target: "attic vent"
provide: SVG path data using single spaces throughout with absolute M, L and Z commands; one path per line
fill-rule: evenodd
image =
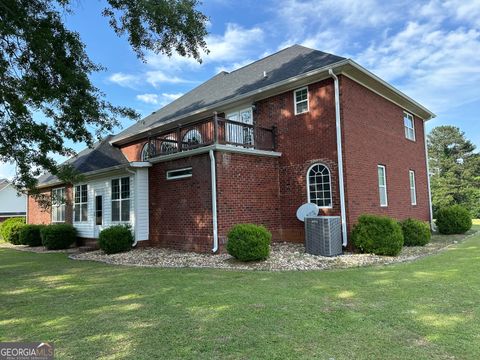
M 265 70 L 263 73 L 263 77 L 266 78 L 267 77 L 267 73 Z

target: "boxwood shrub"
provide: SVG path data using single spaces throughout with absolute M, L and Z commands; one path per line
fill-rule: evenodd
M 267 259 L 270 253 L 270 246 L 272 235 L 265 227 L 252 224 L 238 224 L 233 226 L 227 235 L 226 251 L 232 256 L 241 261 L 254 261 Z
M 360 252 L 382 255 L 395 256 L 399 254 L 402 248 L 404 241 L 402 229 L 398 222 L 388 217 L 369 215 L 361 215 L 358 220 L 358 222 L 353 228 L 351 237 L 354 245 Z
M 408 218 L 400 223 L 402 230 L 404 238 L 404 246 L 423 246 L 429 243 L 431 238 L 431 233 L 429 224 L 425 222 L 419 220 Z
M 76 240 L 76 229 L 72 225 L 68 224 L 52 224 L 41 228 L 40 231 L 43 246 L 50 250 L 66 249 L 70 247 Z
M 4 241 L 9 242 L 16 245 L 20 244 L 19 236 L 19 232 L 21 227 L 25 226 L 25 218 L 21 217 L 17 217 L 15 218 L 11 218 L 4 221 L 1 225 L 0 229 L 0 233 Z
M 439 209 L 436 214 L 436 224 L 440 233 L 445 234 L 462 234 L 469 230 L 472 226 L 472 221 L 470 213 L 466 209 L 459 205 L 455 205 L 453 206 Z
M 41 246 L 42 242 L 41 238 L 40 231 L 42 227 L 45 227 L 45 225 L 34 225 L 30 224 L 22 227 L 19 232 L 19 242 L 24 245 L 27 245 L 32 247 L 37 246 Z
M 112 254 L 127 251 L 131 249 L 134 239 L 130 226 L 124 225 L 115 225 L 105 229 L 100 232 L 98 241 L 100 249 L 101 249 L 107 254 Z

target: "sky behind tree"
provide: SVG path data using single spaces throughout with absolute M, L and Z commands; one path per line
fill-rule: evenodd
M 101 1 L 80 1 L 73 4 L 74 14 L 63 14 L 67 26 L 79 33 L 92 60 L 107 67 L 106 71 L 94 74 L 92 78 L 95 85 L 99 87 L 113 104 L 132 107 L 145 116 L 167 104 L 221 71 L 231 71 L 295 43 L 352 59 L 384 79 L 437 114 L 437 118 L 427 123 L 427 130 L 439 125 L 451 124 L 460 127 L 476 145 L 480 146 L 480 44 L 480 0 L 406 1 L 387 2 L 379 0 L 317 0 L 313 1 L 277 0 L 250 1 L 205 0 L 200 10 L 210 18 L 207 42 L 210 53 L 203 55 L 203 64 L 175 55 L 171 58 L 160 55 L 148 54 L 146 64 L 137 58 L 125 38 L 117 37 L 101 13 L 105 3 Z M 16 168 L 11 164 L 0 164 L 0 177 L 12 177 Z M 74 148 L 80 152 L 85 144 L 75 144 Z M 133 121 L 123 120 L 122 125 L 127 128 Z

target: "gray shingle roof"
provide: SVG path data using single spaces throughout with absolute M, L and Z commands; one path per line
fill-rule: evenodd
M 75 156 L 63 163 L 64 164 L 69 164 L 80 173 L 85 173 L 93 171 L 100 170 L 116 166 L 128 164 L 128 161 L 123 154 L 120 149 L 111 145 L 110 142 L 112 134 L 101 141 L 94 144 L 93 148 L 86 148 Z M 38 181 L 38 185 L 46 185 L 50 183 L 55 183 L 59 181 L 57 177 L 49 173 L 47 173 L 39 177 Z
M 345 58 L 298 45 L 294 45 L 229 73 L 223 71 L 181 97 L 126 129 L 111 140 L 114 141 L 118 138 L 137 134 L 147 127 L 155 127 L 175 117 L 181 116 L 221 101 L 228 100 L 262 87 L 272 85 L 276 83 L 340 61 L 345 60 Z M 267 77 L 262 76 L 266 71 Z

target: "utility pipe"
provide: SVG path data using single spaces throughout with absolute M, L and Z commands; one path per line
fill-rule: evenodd
M 423 121 L 423 132 L 425 151 L 426 162 L 427 180 L 428 193 L 430 222 L 430 226 L 431 230 L 435 231 L 435 225 L 433 221 L 433 214 L 432 203 L 431 192 L 430 177 L 430 173 L 428 157 L 428 149 L 426 137 L 426 124 L 425 126 L 426 121 Z
M 344 179 L 343 166 L 342 143 L 342 138 L 340 112 L 340 100 L 338 78 L 330 67 L 329 72 L 334 81 L 335 109 L 336 127 L 337 159 L 338 167 L 339 187 L 341 214 L 343 247 L 346 247 L 348 242 L 347 235 L 346 213 L 345 206 Z
M 209 150 L 209 154 L 211 166 L 211 180 L 212 208 L 213 230 L 213 245 L 212 252 L 215 253 L 218 251 L 218 234 L 217 211 L 217 206 L 216 183 L 216 171 L 215 158 L 213 150 Z

